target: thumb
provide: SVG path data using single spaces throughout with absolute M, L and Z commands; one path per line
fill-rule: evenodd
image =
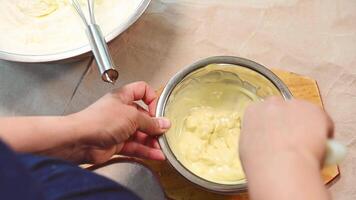
M 142 112 L 138 112 L 136 120 L 138 128 L 137 126 L 137 128 L 138 130 L 145 133 L 149 135 L 159 135 L 165 132 L 169 129 L 171 125 L 170 121 L 166 118 L 159 118 L 151 117 L 148 115 Z

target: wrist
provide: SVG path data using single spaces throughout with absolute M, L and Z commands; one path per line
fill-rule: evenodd
M 247 176 L 248 186 L 252 199 L 329 199 L 328 194 L 325 188 L 321 177 L 319 163 L 317 159 L 302 152 L 296 151 L 283 151 L 285 152 L 276 153 L 263 163 L 254 163 L 258 166 L 249 166 L 244 170 Z
M 318 173 L 320 172 L 320 165 L 318 159 L 311 154 L 305 151 L 301 150 L 287 150 L 285 151 L 276 152 L 268 155 L 260 155 L 256 158 L 250 158 L 244 162 L 244 169 L 248 179 L 251 179 L 255 177 L 266 176 L 264 175 L 269 174 L 278 175 L 281 171 L 292 171 L 289 173 L 293 173 L 293 171 L 298 170 L 298 171 L 309 170 L 309 169 Z
M 92 129 L 88 126 L 90 126 L 83 118 L 80 113 L 74 113 L 66 116 L 65 117 L 64 115 L 66 127 L 68 127 L 67 135 L 68 134 L 70 138 L 70 140 L 74 143 L 78 143 L 81 139 L 85 137 L 85 135 Z

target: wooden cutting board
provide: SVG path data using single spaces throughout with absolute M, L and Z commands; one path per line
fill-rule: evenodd
M 159 180 L 163 187 L 165 192 L 168 199 L 179 200 L 241 200 L 247 200 L 248 198 L 247 192 L 245 193 L 233 196 L 226 196 L 215 194 L 205 191 L 190 183 L 176 172 L 167 162 L 143 161 L 146 166 L 156 173 Z M 282 79 L 296 98 L 303 99 L 311 102 L 323 107 L 322 102 L 317 83 L 316 81 L 308 77 L 302 76 L 297 74 L 276 69 L 271 70 L 281 79 Z M 329 183 L 333 180 L 340 174 L 339 170 L 337 166 L 330 166 L 322 170 L 322 174 L 325 184 Z

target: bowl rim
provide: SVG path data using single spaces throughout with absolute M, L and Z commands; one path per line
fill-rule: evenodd
M 82 55 L 91 51 L 91 48 L 88 41 L 88 43 L 80 47 L 75 48 L 64 51 L 56 52 L 58 53 L 42 54 L 34 55 L 13 53 L 0 50 L 0 59 L 10 61 L 17 62 L 38 63 L 47 62 L 51 62 L 63 60 L 75 57 Z M 134 23 L 135 23 L 144 12 L 147 8 L 151 1 L 152 0 L 142 0 L 140 4 L 137 8 L 134 14 L 132 14 L 130 18 L 121 26 L 115 28 L 109 33 L 105 37 L 105 39 L 108 43 L 125 31 Z
M 277 77 L 274 73 L 267 68 L 262 65 L 250 60 L 244 58 L 231 56 L 215 56 L 202 59 L 184 68 L 177 73 L 169 80 L 167 84 L 164 88 L 159 98 L 156 109 L 156 117 L 163 117 L 164 115 L 166 105 L 171 93 L 178 84 L 188 75 L 193 72 L 210 64 L 230 64 L 235 65 L 238 67 L 244 67 L 255 71 L 263 76 L 273 83 L 280 92 L 284 99 L 287 100 L 292 98 L 292 94 L 289 90 L 287 86 L 283 83 L 281 79 Z M 158 138 L 160 146 L 170 165 L 172 165 L 175 170 L 189 181 L 205 190 L 207 190 L 215 193 L 226 194 L 235 194 L 247 191 L 247 182 L 240 183 L 234 184 L 224 184 L 212 182 L 199 177 L 186 168 L 176 157 L 169 146 L 166 136 L 163 135 Z

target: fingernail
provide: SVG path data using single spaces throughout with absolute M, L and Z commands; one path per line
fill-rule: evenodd
M 171 125 L 170 121 L 168 119 L 164 118 L 157 118 L 159 125 L 161 129 L 169 129 Z

